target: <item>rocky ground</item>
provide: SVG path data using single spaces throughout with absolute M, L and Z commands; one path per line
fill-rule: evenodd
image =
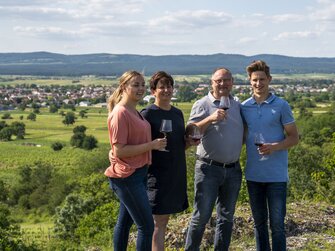
M 302 203 L 289 203 L 287 209 L 286 227 L 287 233 L 287 244 L 288 250 L 335 250 L 335 206 L 330 206 L 322 204 L 315 204 L 300 202 Z M 251 215 L 250 209 L 248 205 L 243 205 L 237 207 L 234 223 L 234 229 L 231 247 L 231 250 L 241 250 L 245 251 L 250 250 L 256 250 L 253 235 L 253 221 Z M 167 250 L 183 250 L 184 243 L 187 230 L 187 226 L 190 218 L 190 214 L 184 214 L 172 219 L 171 219 L 166 237 L 166 242 Z M 215 214 L 208 223 L 205 231 L 201 250 L 210 250 L 213 243 L 213 239 L 215 227 Z

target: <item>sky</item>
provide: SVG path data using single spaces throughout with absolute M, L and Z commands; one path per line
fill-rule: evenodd
M 172 55 L 191 54 L 204 55 L 220 53 L 229 54 L 240 54 L 249 56 L 260 54 L 275 54 L 302 57 L 335 57 L 335 0 L 284 0 L 278 1 L 256 0 L 139 0 L 0 0 L 0 52 L 22 52 L 45 51 L 72 55 L 77 54 L 103 53 L 120 54 L 159 55 Z

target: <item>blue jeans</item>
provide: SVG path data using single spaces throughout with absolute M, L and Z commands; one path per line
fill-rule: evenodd
M 286 213 L 286 204 L 287 182 L 276 182 L 264 183 L 247 181 L 247 184 L 251 208 L 255 224 L 255 232 L 257 251 L 266 251 L 271 250 L 269 241 L 268 222 L 268 217 L 270 221 L 270 227 L 272 235 L 272 251 L 286 251 L 286 239 L 284 222 Z
M 214 241 L 214 250 L 228 250 L 230 243 L 232 232 L 234 211 L 241 184 L 242 174 L 240 164 L 238 163 L 232 168 L 226 168 L 207 164 L 197 159 L 195 167 L 195 181 L 194 185 L 195 189 L 195 197 L 193 214 L 189 226 L 186 240 L 185 249 L 187 251 L 191 250 L 195 251 L 199 250 L 205 227 L 212 214 L 215 203 L 216 203 L 217 220 Z
M 126 178 L 109 178 L 110 186 L 120 200 L 120 208 L 117 222 L 114 228 L 114 251 L 126 251 L 128 242 L 130 228 L 134 221 L 138 229 L 137 237 L 136 250 L 141 251 L 150 251 L 152 243 L 152 236 L 154 229 L 154 225 L 151 208 L 149 202 L 146 189 L 147 179 L 147 167 L 143 167 L 138 169 L 130 176 Z

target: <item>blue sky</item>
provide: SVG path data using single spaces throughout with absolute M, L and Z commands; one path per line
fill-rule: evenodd
M 277 1 L 255 0 L 233 0 L 229 1 L 217 0 L 114 0 L 0 0 L 0 52 L 18 52 L 47 51 L 68 54 L 104 53 L 154 55 L 206 54 L 223 53 L 248 55 L 265 54 L 275 54 L 304 57 L 335 57 L 335 0 L 287 0 Z

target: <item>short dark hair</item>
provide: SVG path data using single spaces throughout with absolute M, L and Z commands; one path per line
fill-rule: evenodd
M 247 73 L 250 78 L 251 76 L 251 74 L 256 71 L 264 71 L 268 78 L 269 77 L 271 76 L 270 73 L 270 68 L 264 61 L 260 60 L 255 60 L 257 61 L 254 61 L 248 66 L 246 68 Z
M 162 79 L 166 79 L 167 80 L 166 82 L 171 84 L 172 87 L 174 85 L 174 81 L 171 75 L 163 71 L 159 71 L 155 73 L 154 73 L 151 78 L 150 81 L 150 89 L 152 90 L 156 90 L 158 82 Z

